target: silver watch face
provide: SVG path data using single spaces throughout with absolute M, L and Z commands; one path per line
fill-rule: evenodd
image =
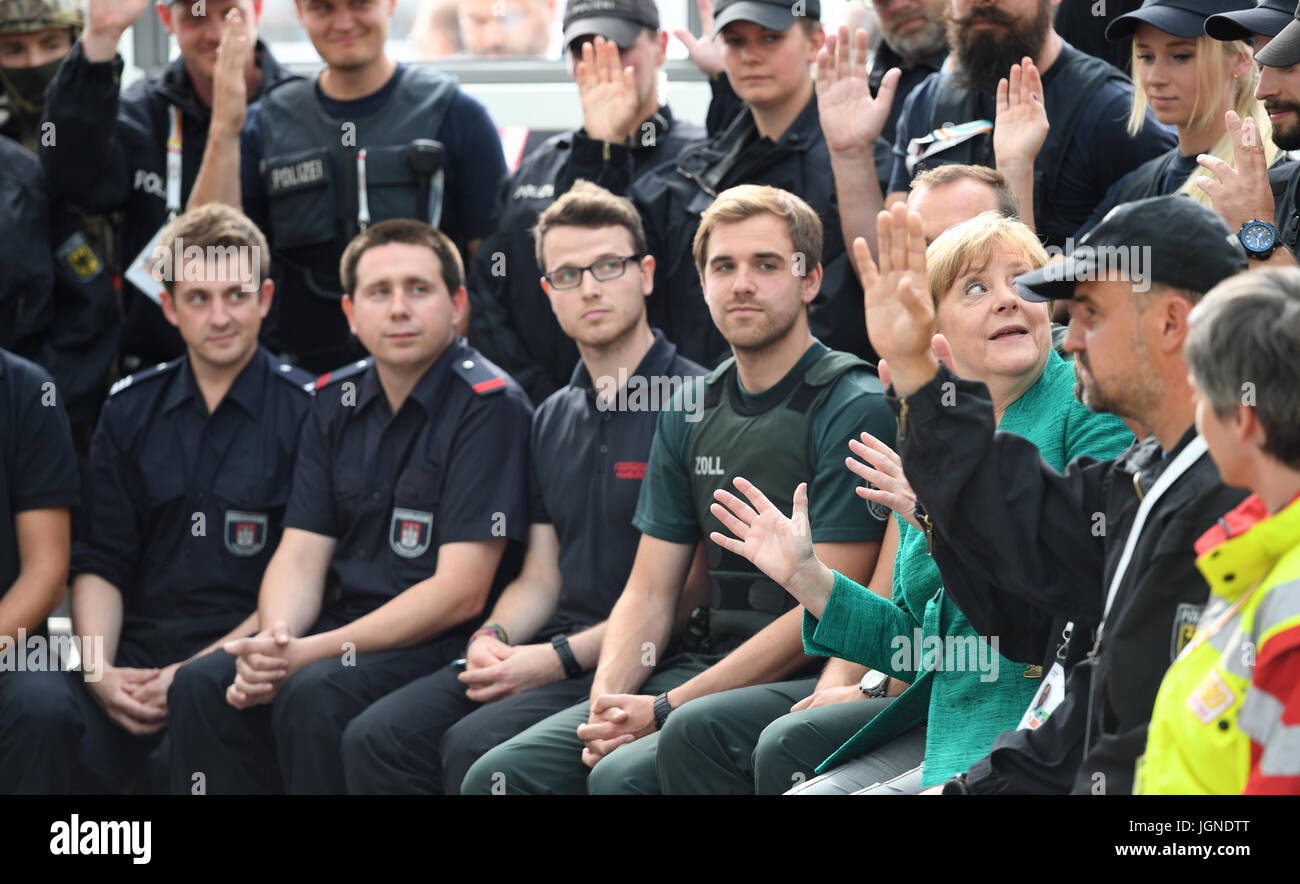
M 860 684 L 860 689 L 864 694 L 875 695 L 881 694 L 888 680 L 888 675 L 882 672 L 874 670 L 865 674 Z

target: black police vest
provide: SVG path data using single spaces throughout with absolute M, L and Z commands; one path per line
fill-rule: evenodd
M 732 480 L 741 475 L 753 483 L 785 514 L 791 513 L 794 489 L 801 482 L 811 482 L 816 470 L 808 451 L 811 420 L 839 378 L 851 370 L 869 365 L 854 355 L 832 350 L 808 368 L 801 380 L 783 400 L 763 410 L 746 409 L 741 402 L 734 357 L 727 359 L 707 377 L 702 417 L 693 429 L 689 451 L 692 497 L 699 526 L 703 527 L 710 580 L 710 608 L 751 610 L 778 616 L 797 604 L 786 591 L 742 557 L 722 549 L 707 537 L 711 531 L 730 534 L 710 511 L 714 491 L 721 488 L 737 494 Z
M 1130 82 L 1124 74 L 1106 62 L 1065 45 L 1053 66 L 1053 76 L 1044 86 L 1044 101 L 1052 124 L 1034 165 L 1034 202 L 1042 219 L 1041 207 L 1053 205 L 1064 154 L 1073 141 L 1075 132 L 1084 122 L 1081 111 L 1086 102 L 1110 79 Z M 954 87 L 950 74 L 945 76 L 930 111 L 927 131 L 984 118 L 980 93 Z M 945 164 L 972 164 L 996 168 L 992 134 L 981 134 L 937 153 L 918 163 L 913 171 L 913 177 L 930 168 Z M 1053 220 L 1049 215 L 1036 229 L 1048 242 L 1060 244 L 1075 232 L 1075 227 L 1062 219 Z M 1085 121 L 1090 126 L 1096 121 Z
M 269 203 L 270 243 L 275 264 L 277 315 L 272 318 L 271 347 L 295 355 L 297 364 L 322 373 L 353 357 L 356 353 L 338 304 L 342 294 L 338 265 L 345 245 L 360 232 L 358 150 L 366 149 L 365 186 L 370 224 L 390 218 L 428 218 L 429 169 L 418 175 L 413 164 L 413 141 L 435 139 L 457 88 L 456 79 L 426 67 L 411 66 L 401 69 L 399 82 L 378 112 L 354 121 L 337 119 L 324 113 L 311 80 L 289 80 L 272 89 L 262 100 L 264 162 L 261 168 Z
M 1272 165 L 1268 172 L 1275 203 L 1275 217 L 1274 222 L 1277 232 L 1278 244 L 1285 246 L 1295 253 L 1300 242 L 1300 163 L 1286 161 Z

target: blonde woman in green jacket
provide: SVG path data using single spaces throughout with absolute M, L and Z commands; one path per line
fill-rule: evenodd
M 877 487 L 858 491 L 864 498 L 896 509 L 871 583 L 877 593 L 825 568 L 812 556 L 806 533 L 790 530 L 806 517 L 806 492 L 796 493 L 793 522 L 769 507 L 760 490 L 740 480 L 735 484 L 753 507 L 722 491 L 713 510 L 736 537 L 714 540 L 751 560 L 805 605 L 805 650 L 810 654 L 845 657 L 910 685 L 893 703 L 849 703 L 794 712 L 768 726 L 753 754 L 757 792 L 783 791 L 791 782 L 790 762 L 781 747 L 813 735 L 842 735 L 846 719 L 862 725 L 845 743 L 826 745 L 828 757 L 816 770 L 821 775 L 797 788 L 798 793 L 851 792 L 889 778 L 910 753 L 923 748 L 924 763 L 874 791 L 913 792 L 944 781 L 987 753 L 997 733 L 1016 727 L 1043 679 L 1037 661 L 1012 661 L 998 654 L 998 639 L 979 636 L 958 608 L 945 597 L 938 569 L 927 553 L 927 537 L 914 516 L 915 503 L 895 455 L 885 444 L 864 434 L 864 443 L 852 443 L 851 469 Z M 1026 302 L 1015 294 L 1014 276 L 1046 264 L 1047 256 L 1033 233 L 1021 223 L 989 211 L 947 230 L 928 247 L 923 269 L 936 309 L 936 331 L 942 334 L 957 375 L 985 382 L 993 395 L 999 430 L 1015 433 L 1033 442 L 1057 470 L 1079 455 L 1110 459 L 1132 442 L 1132 435 L 1114 415 L 1092 413 L 1074 398 L 1074 369 L 1051 348 L 1047 304 Z M 898 274 L 882 271 L 875 284 L 898 286 Z

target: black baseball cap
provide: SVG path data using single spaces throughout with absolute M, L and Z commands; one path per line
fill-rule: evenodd
M 1187 195 L 1176 194 L 1123 203 L 1110 211 L 1064 260 L 1050 263 L 1016 278 L 1018 294 L 1027 301 L 1043 301 L 1072 298 L 1076 282 L 1118 279 L 1121 272 L 1131 280 L 1203 292 L 1248 266 L 1246 254 L 1237 236 L 1217 213 Z
M 786 31 L 803 18 L 820 19 L 820 0 L 718 0 L 715 7 L 713 35 L 718 35 L 726 25 L 736 21 L 749 21 L 773 31 Z
M 1257 63 L 1273 67 L 1284 68 L 1300 63 L 1300 7 L 1294 11 L 1294 17 L 1267 45 L 1257 51 L 1254 56 Z
M 644 29 L 659 30 L 660 24 L 658 10 L 653 0 L 569 0 L 565 10 L 563 25 L 563 39 L 566 46 L 582 36 L 602 36 L 612 41 L 622 49 L 630 48 Z
M 1297 0 L 1263 0 L 1256 7 L 1241 11 L 1220 13 L 1207 18 L 1204 31 L 1214 39 L 1222 41 L 1247 40 L 1258 34 L 1274 37 L 1291 22 L 1297 7 Z
M 1251 9 L 1252 0 L 1144 0 L 1141 7 L 1133 12 L 1115 18 L 1107 27 L 1105 35 L 1108 40 L 1117 42 L 1130 39 L 1141 24 L 1147 23 L 1160 30 L 1179 38 L 1195 38 L 1205 35 L 1205 21 L 1214 14 Z

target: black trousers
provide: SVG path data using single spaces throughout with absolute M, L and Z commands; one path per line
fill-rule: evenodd
M 45 671 L 0 673 L 0 794 L 120 794 L 131 787 L 141 791 L 160 791 L 166 782 L 157 772 L 166 768 L 166 730 L 146 736 L 131 735 L 107 717 L 90 693 L 80 672 Z
M 587 697 L 595 672 L 554 682 L 483 705 L 468 699 L 454 669 L 448 665 L 432 675 L 418 679 L 378 701 L 349 724 L 343 736 L 343 764 L 349 794 L 459 794 L 462 780 L 472 764 L 490 749 L 553 714 L 567 708 Z
M 206 794 L 341 794 L 346 791 L 340 750 L 343 732 L 350 721 L 378 699 L 451 661 L 464 647 L 464 636 L 457 635 L 402 649 L 356 654 L 351 666 L 346 658 L 330 658 L 310 664 L 286 679 L 272 702 L 240 711 L 227 703 L 225 694 L 235 675 L 235 657 L 220 649 L 179 669 L 168 694 L 171 719 L 171 791 L 182 795 L 201 790 Z

